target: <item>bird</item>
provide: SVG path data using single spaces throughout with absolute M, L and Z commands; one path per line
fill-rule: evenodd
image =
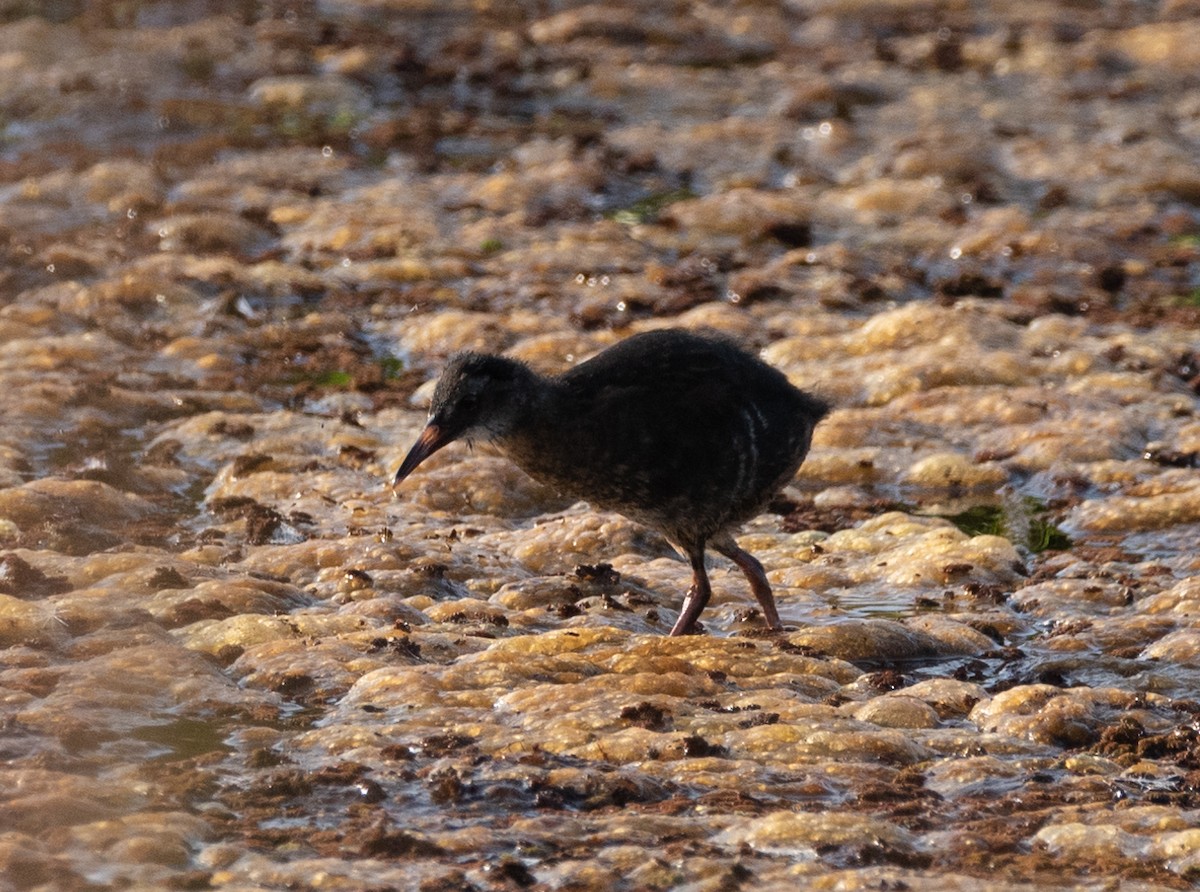
M 670 636 L 691 634 L 712 593 L 704 558 L 708 546 L 731 560 L 746 577 L 770 631 L 783 630 L 763 564 L 737 544 L 732 534 L 746 521 L 759 514 L 796 473 L 809 450 L 815 425 L 831 411 L 831 404 L 792 385 L 783 373 L 721 335 L 668 328 L 636 333 L 556 376 L 544 376 L 519 360 L 496 354 L 463 351 L 451 357 L 436 384 L 426 424 L 397 470 L 392 483 L 393 493 L 426 458 L 453 441 L 488 441 L 529 476 L 595 508 L 614 511 L 662 534 L 691 563 L 692 581 Z

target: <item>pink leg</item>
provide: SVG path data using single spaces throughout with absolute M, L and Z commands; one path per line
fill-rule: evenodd
M 771 588 L 762 565 L 758 560 L 737 545 L 731 536 L 725 536 L 712 542 L 716 550 L 733 561 L 742 571 L 749 581 L 753 593 L 760 605 L 768 628 L 773 631 L 782 631 L 783 627 L 779 618 Z
M 694 633 L 694 625 L 710 598 L 711 588 L 704 565 L 704 547 L 702 543 L 698 549 L 692 549 L 689 556 L 693 572 L 693 582 L 685 597 L 679 618 L 670 632 L 670 636 L 680 636 Z

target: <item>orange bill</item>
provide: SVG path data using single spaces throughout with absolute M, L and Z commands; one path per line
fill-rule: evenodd
M 392 484 L 393 490 L 402 483 L 422 461 L 447 444 L 450 440 L 444 437 L 442 431 L 437 424 L 430 423 L 424 429 L 404 459 L 393 480 Z

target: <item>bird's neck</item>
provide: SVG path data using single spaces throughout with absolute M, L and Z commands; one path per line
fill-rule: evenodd
M 558 401 L 558 386 L 554 380 L 522 365 L 520 384 L 509 393 L 502 411 L 498 412 L 489 428 L 490 440 L 507 452 L 511 443 L 540 432 L 547 418 L 554 414 L 554 407 Z
M 563 386 L 554 378 L 545 376 L 530 370 L 530 379 L 525 383 L 506 416 L 506 423 L 503 430 L 498 431 L 491 441 L 520 466 L 526 469 L 537 453 L 545 451 L 545 444 L 561 435 L 560 427 L 563 422 L 563 414 L 561 410 L 565 403 Z

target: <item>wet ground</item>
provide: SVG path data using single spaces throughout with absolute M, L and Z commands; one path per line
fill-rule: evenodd
M 1136 4 L 871 2 L 699 5 L 324 2 L 0 2 L 0 889 L 1186 889 L 1200 874 L 1200 5 L 1183 0 Z M 797 479 L 738 540 L 767 566 L 787 633 L 767 635 L 739 572 L 717 557 L 703 636 L 666 639 L 690 573 L 656 534 L 543 489 L 485 448 L 442 450 L 394 498 L 386 484 L 418 430 L 437 369 L 458 348 L 505 350 L 547 371 L 568 367 L 629 333 L 666 325 L 723 330 L 835 405 Z

